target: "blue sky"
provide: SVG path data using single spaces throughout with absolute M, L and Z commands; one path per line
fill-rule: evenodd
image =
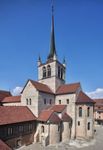
M 11 90 L 17 86 L 23 87 L 28 78 L 32 79 L 37 80 L 37 63 L 38 55 L 40 54 L 43 62 L 44 62 L 49 52 L 51 24 L 51 0 L 0 0 L 0 71 L 0 89 Z M 67 66 L 66 79 L 68 83 L 80 81 L 84 90 L 88 92 L 90 91 L 94 91 L 98 88 L 103 88 L 103 0 L 54 0 L 55 8 L 55 28 L 56 48 L 58 55 L 59 60 L 62 61 L 63 57 L 66 57 Z

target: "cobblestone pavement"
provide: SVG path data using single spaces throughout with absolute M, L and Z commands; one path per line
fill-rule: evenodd
M 61 143 L 58 144 L 45 147 L 44 147 L 39 144 L 33 144 L 26 147 L 23 147 L 18 150 L 80 150 L 78 149 L 83 150 L 103 150 L 103 127 L 96 127 L 96 129 L 95 138 L 93 140 L 89 141 L 82 141 L 84 140 L 80 141 L 76 140 L 74 141 L 70 141 L 70 144 L 69 142 Z

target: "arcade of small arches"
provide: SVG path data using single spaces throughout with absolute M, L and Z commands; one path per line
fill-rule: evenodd
M 46 66 L 48 67 L 44 66 L 42 69 L 42 77 L 45 78 L 51 77 L 51 72 L 52 74 L 51 70 L 52 70 L 50 65 Z M 61 80 L 65 80 L 65 71 L 62 67 L 58 66 L 58 71 L 57 75 L 58 73 L 58 78 L 63 79 Z

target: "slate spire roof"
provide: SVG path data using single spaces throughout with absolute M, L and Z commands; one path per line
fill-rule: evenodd
M 54 25 L 54 7 L 52 3 L 52 20 L 51 33 L 51 39 L 50 48 L 50 52 L 48 56 L 48 59 L 53 59 L 53 57 L 57 55 L 56 52 L 55 39 Z

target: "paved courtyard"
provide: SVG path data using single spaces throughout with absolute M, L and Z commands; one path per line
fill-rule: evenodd
M 69 142 L 71 143 L 67 142 L 58 144 L 45 147 L 44 147 L 39 144 L 33 144 L 26 147 L 23 147 L 19 149 L 22 150 L 80 150 L 78 149 L 83 150 L 103 150 L 103 127 L 96 127 L 96 129 L 95 138 L 93 140 L 84 142 L 85 141 L 79 141 L 77 140 Z

